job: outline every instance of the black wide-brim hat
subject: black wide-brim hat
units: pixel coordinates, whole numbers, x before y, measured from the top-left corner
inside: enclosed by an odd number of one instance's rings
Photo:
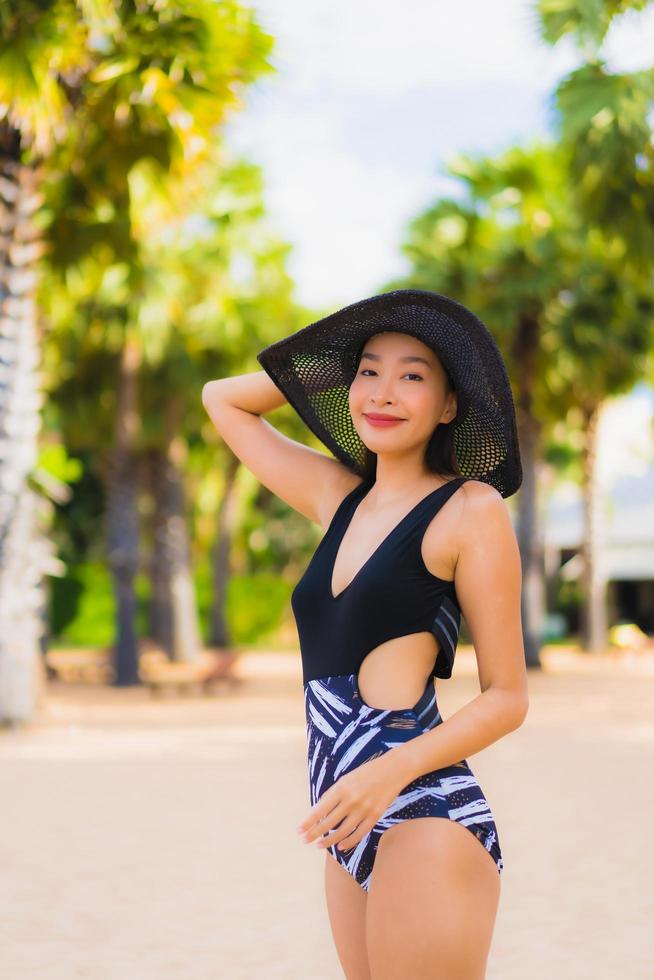
[[[354,426],[348,404],[349,387],[355,377],[362,348],[371,335],[385,331],[398,331],[419,339],[433,350],[453,380],[457,395],[457,417],[453,420],[455,453],[463,476],[490,483],[506,498],[516,492],[523,481],[513,398],[505,364],[491,333],[481,320],[460,302],[429,290],[401,289],[366,298],[345,307],[264,348],[256,357],[260,364],[312,432],[348,467],[363,477],[366,448]]]

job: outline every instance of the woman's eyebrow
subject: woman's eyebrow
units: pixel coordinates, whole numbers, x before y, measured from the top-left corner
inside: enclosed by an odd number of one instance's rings
[[[415,355],[408,355],[398,358],[398,361],[406,363],[415,362],[419,362],[426,365],[427,367],[431,367],[429,361],[422,357]],[[372,353],[364,352],[361,357],[362,361],[365,358],[377,361],[382,360],[381,356]]]

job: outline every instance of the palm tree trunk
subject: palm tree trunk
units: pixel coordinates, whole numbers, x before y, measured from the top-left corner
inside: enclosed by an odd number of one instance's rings
[[[225,489],[217,516],[217,530],[212,550],[213,590],[210,618],[210,629],[209,646],[228,649],[231,642],[225,611],[227,585],[230,574],[230,556],[236,498],[236,476],[240,463],[238,458],[230,452],[225,477]]]
[[[545,608],[545,583],[544,550],[539,529],[537,501],[538,467],[541,433],[541,426],[533,411],[533,389],[535,378],[535,362],[540,331],[537,317],[524,316],[517,334],[513,362],[521,367],[517,373],[518,395],[516,401],[516,417],[523,473],[523,480],[517,498],[517,525],[516,534],[521,558],[522,576],[521,612],[525,661],[528,667],[541,667],[540,650]]]
[[[12,726],[31,720],[44,680],[40,641],[43,634],[42,611],[45,605],[44,575],[53,551],[44,531],[52,515],[51,503],[32,489],[28,481],[37,461],[42,395],[38,385],[39,345],[35,291],[37,280],[37,260],[44,247],[32,217],[42,202],[39,169],[21,165],[19,135],[5,122],[0,125],[0,213],[2,217],[2,236],[0,240],[0,724]]]
[[[157,448],[149,453],[146,460],[147,484],[147,491],[153,503],[151,523],[151,550],[148,568],[150,584],[149,635],[156,645],[172,656],[173,640],[172,608],[170,590],[170,575],[167,542],[167,520],[165,504],[165,494],[161,492],[166,480],[167,464],[166,453]]]
[[[517,503],[518,509],[517,536],[521,558],[523,579],[521,603],[521,611],[526,664],[531,667],[541,667],[540,656],[541,638],[543,633],[545,596],[544,550],[540,538],[537,508],[538,462],[537,452],[539,427],[533,418],[519,424],[523,479]]]
[[[140,340],[135,332],[129,331],[121,355],[118,383],[115,440],[107,476],[107,496],[106,529],[108,545],[108,564],[113,578],[116,609],[116,633],[114,647],[115,685],[122,686],[138,684],[138,649],[135,616],[136,612],[135,579],[138,568],[138,518],[137,507],[138,485],[138,469],[136,461],[136,442],[139,424],[136,408],[137,379],[141,358]]]
[[[152,560],[150,564],[152,601],[150,621],[152,637],[174,661],[190,662],[197,659],[202,648],[192,563],[192,551],[187,518],[183,473],[187,452],[186,445],[180,433],[183,410],[183,397],[177,393],[167,402],[165,423],[166,445],[163,451],[153,453],[150,461],[151,487],[154,503]]]
[[[191,546],[186,509],[183,474],[183,470],[187,455],[186,443],[180,433],[183,410],[183,398],[178,392],[168,401],[166,413],[166,477],[162,485],[164,501],[170,596],[172,615],[172,660],[189,662],[197,659],[202,648],[192,567]]]
[[[601,403],[584,407],[584,433],[582,495],[584,533],[581,551],[583,558],[582,568],[583,596],[581,623],[581,646],[586,652],[601,653],[607,648],[607,585],[604,561],[604,521],[603,498],[599,485],[597,467],[597,438],[602,409]]]

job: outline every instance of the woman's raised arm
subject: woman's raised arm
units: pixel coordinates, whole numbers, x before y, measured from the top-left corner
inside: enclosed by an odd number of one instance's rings
[[[360,482],[360,478],[336,459],[285,436],[260,416],[283,405],[287,400],[264,370],[250,373],[208,381],[202,389],[202,402],[217,431],[235,454],[260,482],[291,507],[325,529],[342,498]]]

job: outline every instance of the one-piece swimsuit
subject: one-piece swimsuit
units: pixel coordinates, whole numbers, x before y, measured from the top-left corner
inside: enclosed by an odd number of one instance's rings
[[[312,806],[345,773],[442,723],[432,679],[451,677],[462,617],[453,581],[437,577],[428,570],[420,551],[426,528],[447,501],[467,479],[458,476],[423,497],[390,531],[346,587],[334,596],[332,589],[332,575],[337,552],[356,509],[373,484],[365,479],[343,498],[292,594],[291,601],[300,643],[307,731],[309,791]],[[405,785],[365,837],[347,850],[333,844],[326,849],[365,890],[369,890],[379,839],[387,828],[407,819],[428,816],[442,817],[461,823],[481,842],[501,874],[503,862],[497,830],[491,809],[466,758],[421,775]],[[411,708],[389,709],[371,706],[362,697],[357,678],[366,655],[389,639],[425,631],[434,635],[434,664],[421,697]]]

